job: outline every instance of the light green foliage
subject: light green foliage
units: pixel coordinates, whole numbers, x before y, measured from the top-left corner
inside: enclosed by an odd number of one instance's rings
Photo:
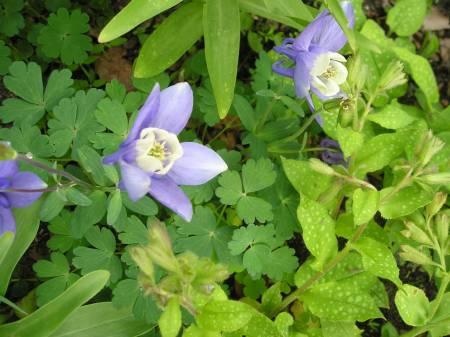
[[[336,130],[336,135],[345,158],[347,158],[354,153],[363,145],[364,141],[364,135],[361,133],[355,131],[351,128],[342,128],[339,124]]]
[[[60,253],[51,253],[50,261],[46,260],[40,260],[33,265],[33,269],[36,273],[38,277],[45,279],[51,278],[50,279],[39,285],[36,290],[37,300],[37,305],[42,306],[61,294],[80,277],[79,276],[70,272],[69,264],[66,257]]]
[[[0,4],[0,34],[3,34],[9,37],[11,37],[18,34],[19,30],[25,26],[25,22],[21,12],[25,4],[23,0],[3,0]]]
[[[198,206],[195,210],[193,218],[190,222],[185,221],[180,218],[176,220],[178,239],[174,242],[174,247],[177,252],[182,252],[190,250],[199,256],[202,256],[216,259],[220,262],[226,264],[233,264],[238,263],[237,259],[231,256],[227,246],[232,236],[232,228],[225,226],[220,226],[217,221],[216,217],[210,208]]]
[[[50,142],[49,136],[42,134],[37,126],[30,127],[24,126],[19,127],[5,128],[0,128],[0,138],[10,141],[14,149],[19,152],[24,153],[30,153],[39,158],[44,158],[51,157],[54,153],[54,146]],[[1,111],[3,107],[0,107],[0,111]],[[4,108],[7,108],[6,104]]]
[[[4,122],[15,122],[16,124],[28,126],[36,123],[42,118],[46,111],[51,111],[60,100],[65,97],[68,97],[73,94],[71,74],[70,70],[54,70],[48,79],[45,91],[42,79],[41,68],[35,63],[26,64],[22,62],[14,62],[9,69],[9,75],[5,76],[3,80],[6,88],[15,94],[19,98],[10,98],[3,101],[3,105],[0,108],[0,116]]]
[[[159,327],[162,337],[175,337],[177,336],[182,324],[181,315],[181,311],[179,301],[176,297],[170,299],[165,309],[158,322]]]
[[[105,228],[101,229],[94,227],[85,234],[86,239],[93,248],[83,247],[79,247],[74,250],[75,257],[73,263],[76,267],[82,269],[82,275],[98,269],[102,269],[109,270],[111,274],[111,282],[115,283],[122,277],[122,266],[119,258],[115,255],[116,245],[116,241],[111,231]]]
[[[213,301],[204,306],[196,320],[200,327],[214,331],[233,332],[245,326],[250,320],[254,314],[252,308],[246,304],[241,302],[228,300],[229,301]]]
[[[370,221],[373,217],[377,211],[379,206],[379,199],[380,195],[378,191],[372,190],[368,190],[356,189],[353,194],[353,204],[352,208],[354,216],[354,225],[361,225]]]
[[[411,285],[406,284],[397,291],[395,298],[395,303],[398,310],[402,318],[408,325],[415,326],[423,326],[427,322],[429,318],[430,308],[430,304],[424,292],[420,289]]]
[[[356,337],[360,336],[361,331],[353,322],[349,321],[332,321],[321,319],[322,332],[324,337],[343,337],[341,336],[350,337]]]
[[[11,51],[9,47],[4,44],[6,43],[2,40],[0,40],[0,75],[5,75],[8,71],[8,69],[11,63],[12,62],[10,57]]]
[[[51,14],[48,19],[48,25],[41,29],[38,39],[39,44],[42,48],[43,52],[47,57],[54,58],[60,57],[63,63],[67,65],[84,62],[88,56],[87,52],[91,51],[93,47],[90,37],[85,34],[89,29],[89,16],[83,13],[79,10],[75,10],[71,12],[64,8],[60,8],[56,14]]]
[[[135,216],[130,216],[132,217],[128,218],[123,230],[123,232],[119,234],[119,238],[122,243],[127,244],[148,244],[148,230],[147,226],[142,223],[139,218]]]
[[[316,259],[315,267],[319,270],[324,264],[337,253],[337,240],[335,234],[335,223],[328,213],[327,209],[319,203],[304,196],[301,196],[300,205],[298,209],[297,215],[303,231],[303,238],[308,249]]]
[[[207,0],[205,3],[203,13],[203,27],[205,42],[205,52],[208,70],[216,100],[219,117],[224,118],[227,114],[233,100],[236,80],[239,53],[240,35],[240,19],[239,4],[238,0],[219,1]],[[225,49],[228,52],[224,53]]]
[[[249,273],[254,278],[258,278],[262,274],[266,274],[273,279],[278,280],[282,279],[285,273],[290,273],[297,267],[298,263],[293,250],[283,245],[283,241],[276,237],[276,233],[273,225],[260,226],[251,225],[235,230],[232,240],[228,245],[233,255],[239,255],[243,253],[243,264]]]
[[[376,276],[390,280],[397,285],[401,284],[399,277],[399,270],[395,259],[389,248],[377,241],[368,237],[363,237],[351,246],[358,251],[362,256],[362,262],[365,269]]]
[[[398,36],[408,36],[412,35],[418,31],[422,25],[426,15],[427,11],[427,0],[397,0],[394,6],[389,11],[387,17],[387,23],[391,30],[395,32]]]
[[[242,167],[242,179],[238,172],[234,171],[226,171],[219,179],[220,186],[216,190],[216,195],[220,198],[222,203],[226,205],[237,205],[237,214],[247,223],[252,223],[256,220],[263,222],[273,219],[272,205],[260,198],[248,195],[248,194],[262,190],[272,185],[275,181],[276,177],[276,173],[270,160],[262,157],[259,161],[250,160]]]
[[[385,106],[381,109],[373,114],[369,115],[368,119],[380,125],[385,128],[392,129],[398,129],[406,126],[412,123],[417,118],[411,115],[402,105],[395,101],[390,104]]]

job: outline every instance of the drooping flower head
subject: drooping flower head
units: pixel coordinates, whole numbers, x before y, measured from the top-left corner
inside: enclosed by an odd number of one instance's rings
[[[320,143],[320,147],[327,149],[321,153],[321,159],[326,163],[332,165],[346,165],[346,162],[343,155],[342,151],[338,142],[329,138],[323,138]]]
[[[328,10],[325,10],[311,22],[297,38],[286,38],[281,45],[274,48],[275,52],[285,55],[295,64],[294,67],[284,67],[281,60],[274,64],[272,69],[278,74],[290,77],[294,79],[297,97],[306,98],[311,110],[315,110],[313,104],[310,91],[317,95],[320,99],[324,100],[340,96],[341,94],[340,85],[346,81],[348,72],[344,64],[346,60],[338,51],[343,48],[347,41],[345,34]],[[353,27],[354,23],[354,14],[352,5],[348,1],[342,3],[342,7],[346,15],[349,22],[349,27]]]
[[[41,190],[47,188],[46,183],[41,180],[38,176],[30,172],[19,172],[18,163],[14,160],[7,160],[3,161],[0,161],[0,235],[7,231],[15,232],[16,224],[11,208],[21,208],[29,206],[41,196],[42,192]],[[36,189],[36,193],[32,191]]]
[[[178,185],[201,185],[228,169],[227,165],[217,153],[205,146],[192,142],[180,143],[177,136],[185,127],[191,115],[193,106],[193,94],[189,84],[183,82],[169,87],[161,91],[157,83],[139,112],[126,140],[120,146],[118,151],[104,158],[104,163],[111,165],[116,163],[120,166],[121,172],[120,189],[127,191],[131,200],[136,201],[146,195],[147,193],[167,207],[171,209],[183,218],[190,221],[192,217],[192,207],[191,202]]]

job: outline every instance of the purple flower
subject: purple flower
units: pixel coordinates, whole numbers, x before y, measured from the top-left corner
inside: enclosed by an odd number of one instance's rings
[[[0,161],[0,235],[7,231],[15,232],[15,220],[11,208],[22,208],[30,205],[41,196],[42,192],[41,190],[47,187],[46,183],[41,180],[38,176],[30,172],[19,172],[19,170],[17,162],[13,160],[7,160],[5,161]],[[33,190],[37,190],[37,192],[30,192]]]
[[[320,147],[329,149],[329,150],[322,151],[321,158],[325,163],[332,165],[346,165],[346,161],[345,160],[339,144],[337,141],[328,138],[324,138],[320,143]]]
[[[121,169],[121,181],[119,185],[122,190],[126,190],[131,200],[136,201],[149,193],[150,195],[188,221],[192,219],[192,206],[190,201],[178,185],[202,185],[227,169],[227,165],[217,153],[205,146],[192,142],[180,143],[177,136],[185,127],[192,111],[193,105],[193,93],[188,83],[178,83],[160,92],[160,85],[156,84],[144,105],[139,112],[126,140],[120,146],[118,151],[104,158],[104,163],[109,165],[117,163]]]
[[[346,60],[342,55],[337,53],[346,44],[347,39],[343,31],[328,10],[325,10],[311,22],[297,38],[286,38],[281,45],[274,48],[276,52],[287,56],[291,61],[295,63],[294,67],[285,68],[280,60],[273,65],[273,70],[277,73],[294,79],[297,97],[306,98],[311,110],[315,110],[313,104],[310,91],[316,94],[320,99],[324,100],[340,96],[341,94],[340,85],[346,81],[348,72],[344,64]],[[353,8],[350,2],[343,2],[342,7],[348,19],[350,28],[354,26],[354,15]]]

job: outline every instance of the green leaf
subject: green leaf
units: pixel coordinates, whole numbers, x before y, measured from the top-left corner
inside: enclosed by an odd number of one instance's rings
[[[220,262],[226,264],[238,264],[237,258],[232,257],[228,249],[227,244],[231,239],[233,231],[229,226],[219,226],[216,218],[212,210],[206,207],[198,206],[195,210],[192,220],[189,222],[185,221],[180,218],[176,219],[175,224],[179,235],[174,244],[175,251],[182,252],[189,250],[202,257],[215,258]]]
[[[357,337],[361,336],[360,331],[354,322],[348,321],[337,321],[335,322],[327,320],[321,319],[322,332],[324,337]]]
[[[199,1],[185,4],[164,20],[146,40],[139,53],[134,71],[134,75],[139,78],[154,76],[162,72],[171,66],[201,38],[203,34],[202,18],[203,14],[203,5]]]
[[[119,217],[120,213],[122,209],[122,204],[121,191],[117,188],[111,195],[111,196],[109,200],[107,211],[107,223],[111,225],[115,223]]]
[[[337,253],[337,240],[335,234],[335,223],[328,213],[327,209],[321,204],[310,199],[305,196],[301,196],[300,205],[297,212],[298,218],[303,231],[303,238],[306,246],[311,253],[316,259],[316,267],[320,268],[332,257]]]
[[[351,128],[343,128],[338,124],[336,131],[337,139],[341,148],[345,158],[349,157],[357,151],[363,145],[364,141],[364,135],[360,133],[355,131]]]
[[[424,20],[427,13],[427,0],[397,0],[394,5],[389,11],[387,17],[387,23],[391,30],[400,36],[404,36],[408,37],[412,35],[418,31],[422,25]]]
[[[83,277],[76,282],[62,294],[36,311],[21,320],[8,324],[0,326],[0,335],[9,336],[26,337],[30,336],[37,337],[46,337],[50,335],[60,327],[67,317],[75,310],[90,299],[104,287],[109,277],[109,273],[103,270],[98,270]],[[45,325],[41,323],[45,321]]]
[[[177,336],[182,324],[181,315],[181,311],[179,301],[177,297],[174,297],[169,300],[167,305],[165,309],[158,322],[159,327],[162,337],[175,337]]]
[[[214,331],[233,332],[245,326],[255,314],[251,307],[246,304],[241,302],[228,300],[229,301],[211,301],[205,305],[197,317],[197,323],[201,328]]]
[[[5,295],[12,273],[17,264],[36,236],[40,224],[38,215],[41,203],[42,202],[38,201],[28,208],[16,209],[14,211],[14,215],[16,223],[16,232],[14,240],[12,244],[4,256],[1,262],[0,285],[0,296]]]
[[[85,236],[87,240],[94,248],[82,247],[77,247],[74,251],[75,256],[73,260],[73,265],[81,269],[82,275],[100,269],[110,270],[111,275],[111,282],[115,283],[122,277],[122,266],[119,258],[115,255],[116,245],[116,241],[112,232],[105,228],[99,229],[99,227],[95,227],[87,232]]]
[[[148,216],[156,215],[158,212],[158,207],[156,203],[150,198],[146,196],[142,198],[137,201],[131,201],[129,198],[127,193],[122,193],[122,201],[125,207],[130,210],[136,213],[141,215]]]
[[[89,206],[93,203],[92,202],[86,195],[77,189],[73,187],[72,187],[65,190],[65,195],[69,201],[70,201],[76,205],[83,206]]]
[[[242,183],[241,178],[238,172],[234,171],[227,171],[220,176],[218,181],[221,186],[216,189],[216,194],[220,199],[221,203],[227,205],[234,205],[238,202],[241,197],[242,193]]]
[[[379,206],[379,201],[380,195],[378,191],[374,190],[368,190],[356,189],[353,194],[353,204],[352,208],[354,217],[354,225],[361,225],[370,221],[373,217],[377,211]]]
[[[71,233],[71,229],[69,226],[70,219],[72,213],[66,212],[68,211],[63,211],[60,215],[53,219],[52,220],[48,227],[49,231],[52,233],[52,237],[47,241],[47,246],[52,250],[57,250],[63,252],[63,253],[71,249],[73,244],[75,240]]]
[[[62,98],[71,96],[74,90],[70,88],[73,83],[70,71],[66,69],[62,70],[55,70],[51,73],[44,92],[42,79],[41,68],[35,63],[14,62],[9,69],[9,75],[5,76],[3,80],[6,88],[20,98],[10,98],[3,101],[3,105],[0,108],[0,116],[4,122],[14,122],[28,127],[38,122],[46,112],[52,111],[54,107]]]
[[[6,256],[10,248],[14,241],[14,237],[15,237],[14,233],[8,231],[3,233],[0,237],[0,267],[2,264],[3,260]]]
[[[129,218],[124,227],[124,232],[119,234],[119,238],[122,243],[127,244],[140,244],[144,245],[148,243],[149,233],[147,226],[138,219],[135,215]]]
[[[259,191],[270,186],[275,182],[276,178],[276,172],[274,171],[272,162],[266,158],[262,158],[257,161],[251,159],[243,166],[242,171],[243,184],[245,193],[249,193]]]
[[[377,306],[373,298],[366,292],[350,284],[334,282],[330,282],[314,286],[302,295],[305,305],[317,316],[323,319],[334,321],[341,321],[346,320],[355,321],[365,321],[372,318],[380,318],[382,315]]]
[[[111,99],[105,98],[100,101],[97,106],[97,110],[95,112],[95,116],[98,122],[114,133],[124,138],[128,132],[128,120],[126,112],[124,107],[121,103]]]
[[[375,113],[369,115],[368,119],[380,125],[385,128],[392,129],[398,129],[406,126],[410,124],[417,119],[413,116],[408,113],[397,101],[394,101],[390,104],[385,106],[380,110]]]
[[[99,36],[98,40],[102,43],[108,42],[126,33],[141,23],[180,3],[183,0],[161,0],[157,1],[139,0],[132,0],[114,18],[104,27]]]
[[[399,278],[399,270],[395,259],[390,249],[381,243],[368,237],[364,237],[352,244],[352,248],[356,249],[362,256],[362,261],[365,269],[375,275],[379,277],[387,279],[399,286],[401,282]]]
[[[102,163],[102,159],[98,153],[93,149],[86,145],[77,149],[76,155],[79,159],[79,161],[84,170],[92,175],[93,180],[99,185],[104,186],[106,182],[105,171]]]
[[[243,196],[239,201],[236,209],[239,217],[245,221],[248,224],[254,223],[255,219],[262,223],[269,221],[273,219],[272,205],[266,201],[260,198],[251,196]]]
[[[49,302],[64,292],[72,284],[79,279],[79,276],[70,272],[69,264],[65,256],[60,253],[51,253],[51,261],[44,260],[40,260],[33,265],[33,269],[39,278],[52,278],[40,284],[36,289],[37,302],[38,306],[42,306]]]
[[[106,206],[107,202],[105,193],[101,191],[97,190],[92,192],[89,196],[93,203],[89,206],[77,206],[74,212],[70,222],[71,234],[73,237],[78,239],[82,238],[87,231],[92,228],[92,226],[102,220],[106,212]]]
[[[213,0],[207,0],[204,5],[203,20],[203,26],[205,42],[205,52],[207,65],[217,105],[219,116],[223,119],[227,114],[229,109],[233,101],[236,79],[239,53],[240,33],[240,13],[238,0],[219,1]]]
[[[282,283],[277,282],[264,292],[262,296],[261,303],[261,307],[263,312],[267,314],[269,314],[282,303],[281,284]]]
[[[20,13],[24,6],[24,0],[3,0],[0,4],[0,34],[3,34],[9,37],[11,37],[18,34],[19,30],[25,26],[25,22],[23,17]]]
[[[6,46],[4,41],[0,40],[0,75],[5,75],[8,71],[8,69],[12,62],[10,57],[11,53],[11,52],[10,48]]]
[[[269,319],[268,317],[261,313],[260,313],[252,308],[254,310],[254,314],[248,323],[242,328],[238,331],[239,335],[244,335],[250,337],[262,337],[260,336],[269,337],[281,337],[283,336],[274,322]]]
[[[63,190],[58,190],[47,194],[39,214],[41,221],[49,222],[53,219],[61,212],[65,205],[66,200],[65,195]]]
[[[404,137],[400,134],[382,134],[372,138],[366,142],[355,158],[355,167],[357,167],[359,172],[364,173],[373,172],[381,169],[388,165],[402,153],[404,149]]]
[[[430,311],[431,313],[430,303],[423,290],[408,284],[405,284],[398,290],[395,296],[395,303],[400,315],[405,323],[412,326],[422,326],[426,324],[429,319]]]
[[[240,95],[235,95],[233,103],[233,106],[237,113],[241,122],[245,128],[249,131],[254,132],[257,125],[257,116],[253,108],[250,104],[246,98]]]
[[[416,210],[430,203],[433,198],[433,193],[423,190],[418,185],[414,185],[405,188],[394,194],[382,202],[379,209],[382,216],[386,219],[393,219],[408,215],[412,213]],[[381,199],[385,199],[386,196],[390,195],[394,188],[392,187],[387,187],[380,192]]]
[[[138,337],[154,329],[154,327],[140,320],[137,320],[129,310],[119,310],[114,307],[111,302],[97,303],[91,304],[80,307],[70,314],[60,327],[48,337],[102,337],[106,336],[111,337]]]
[[[63,63],[67,65],[83,63],[88,57],[88,52],[93,49],[91,38],[86,34],[89,30],[89,16],[83,13],[78,9],[71,12],[64,8],[60,8],[56,13],[52,13],[48,19],[48,25],[42,28],[39,33],[38,42],[41,47],[44,54],[50,58],[56,58],[60,57]]]

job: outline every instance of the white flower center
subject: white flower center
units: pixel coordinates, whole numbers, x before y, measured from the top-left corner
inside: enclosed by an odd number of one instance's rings
[[[175,161],[183,155],[183,150],[176,135],[165,130],[157,128],[146,128],[141,131],[140,137],[136,142],[136,149],[137,153],[136,160],[137,165],[146,172],[163,175],[169,172]]]
[[[338,94],[340,90],[339,85],[343,84],[346,81],[348,74],[347,68],[342,64],[346,62],[346,60],[343,56],[337,53],[327,52],[329,53],[320,54],[315,60],[312,68],[310,72],[311,78],[312,78],[311,83],[323,96],[334,96]]]

